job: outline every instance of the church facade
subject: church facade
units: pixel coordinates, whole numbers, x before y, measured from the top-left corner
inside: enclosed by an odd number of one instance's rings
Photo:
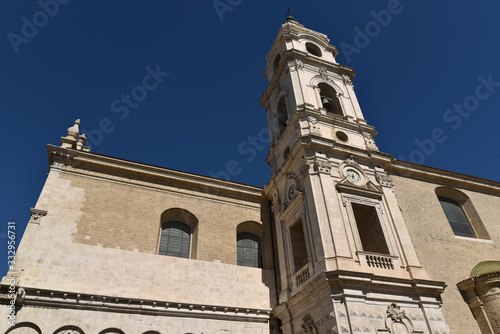
[[[7,323],[0,322],[0,333],[74,334],[79,333],[196,334],[417,333],[436,334],[459,333],[500,333],[500,247],[500,183],[398,160],[378,149],[375,142],[376,131],[364,118],[352,84],[354,69],[335,62],[337,51],[324,34],[308,29],[290,18],[282,26],[268,54],[265,74],[270,82],[260,101],[267,113],[271,143],[267,160],[273,174],[264,189],[93,153],[85,146],[86,136],[80,133],[78,119],[61,140],[61,146],[48,145],[50,171],[20,244],[11,271],[2,279],[0,312]],[[8,293],[11,285],[17,287],[14,294]]]

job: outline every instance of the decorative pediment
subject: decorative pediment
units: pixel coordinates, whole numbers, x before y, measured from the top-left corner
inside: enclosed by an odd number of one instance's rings
[[[366,196],[374,198],[380,198],[383,193],[382,188],[377,185],[370,180],[367,180],[366,184],[361,185],[354,183],[348,179],[347,175],[342,180],[338,182],[336,186],[339,191],[344,192],[352,193]]]
[[[383,192],[381,187],[370,180],[366,174],[361,166],[355,161],[353,156],[351,155],[340,165],[339,172],[342,179],[336,184],[337,188],[341,191],[359,194],[371,197],[377,198],[381,197]]]

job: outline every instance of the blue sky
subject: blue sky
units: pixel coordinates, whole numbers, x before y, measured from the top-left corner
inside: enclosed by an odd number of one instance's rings
[[[0,271],[5,273],[7,221],[16,221],[19,238],[29,219],[29,208],[35,205],[48,171],[46,144],[60,145],[60,138],[78,117],[91,139],[93,152],[204,175],[226,176],[228,163],[238,165],[230,180],[261,186],[269,180],[270,169],[265,162],[269,143],[253,139],[267,127],[265,112],[258,102],[267,85],[264,75],[265,57],[290,7],[294,18],[307,27],[327,34],[339,51],[337,62],[353,67],[357,74],[353,83],[365,117],[380,133],[375,139],[380,150],[399,158],[439,168],[499,181],[500,152],[497,146],[500,103],[500,45],[498,41],[500,2],[492,0],[464,1],[310,1],[260,1],[238,0],[197,1],[108,1],[104,2],[68,0],[17,1],[7,0],[0,5],[1,62],[0,73],[0,109],[4,157],[1,165],[0,222]],[[139,94],[143,79],[151,71],[162,72],[157,82],[149,82],[150,88],[140,102],[128,105],[120,99],[134,91]],[[239,154],[239,146],[254,147],[255,154]],[[431,138],[438,130],[438,141]],[[99,129],[103,122],[106,134]]]

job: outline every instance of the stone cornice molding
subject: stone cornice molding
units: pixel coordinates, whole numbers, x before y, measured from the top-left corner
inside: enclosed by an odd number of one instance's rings
[[[424,181],[435,182],[446,186],[455,187],[460,187],[465,189],[478,190],[482,192],[491,193],[500,195],[500,183],[498,182],[468,175],[427,166],[399,160],[392,158],[391,163],[384,166],[386,171],[399,176],[417,179]]]
[[[86,171],[100,173],[105,175],[122,176],[129,178],[152,183],[178,187],[218,195],[226,195],[236,197],[242,199],[250,199],[257,202],[262,202],[266,201],[262,193],[262,188],[229,181],[222,180],[175,170],[116,158],[94,153],[80,151],[47,145],[50,165],[60,157],[71,157],[68,165],[63,170],[67,172],[80,173]]]
[[[348,286],[352,286],[367,287],[371,285],[378,286],[383,289],[396,289],[400,291],[417,291],[422,296],[431,296],[436,298],[443,293],[446,287],[445,282],[425,279],[420,279],[404,278],[380,276],[375,274],[356,272],[344,270],[337,270],[329,272],[325,272],[326,278],[332,288],[340,284],[345,287]],[[428,301],[428,303],[441,304],[441,300],[437,299],[434,301]],[[358,297],[355,293],[352,297]],[[347,296],[345,292],[343,296]]]
[[[260,309],[230,306],[197,304],[182,302],[174,302],[168,301],[130,298],[100,295],[96,295],[54,290],[39,289],[24,287],[18,287],[24,289],[25,293],[22,305],[26,307],[58,308],[100,311],[163,316],[186,317],[195,318],[253,322],[265,323],[270,319],[271,309]],[[9,285],[0,285],[0,304],[7,304],[11,302],[8,296]]]

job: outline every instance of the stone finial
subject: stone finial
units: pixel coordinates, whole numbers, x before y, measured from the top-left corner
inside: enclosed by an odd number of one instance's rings
[[[79,130],[80,120],[78,119],[74,121],[74,125],[72,127],[68,128],[66,137],[61,137],[61,147],[66,148],[76,148],[76,144],[79,136]]]
[[[76,149],[81,150],[84,146],[84,145],[87,140],[85,134],[81,134],[83,135],[79,135],[76,145]]]
[[[67,136],[73,137],[73,138],[77,139],[79,135],[79,133],[80,119],[78,119],[74,121],[74,125],[72,127],[68,128]]]
[[[66,137],[61,137],[61,148],[68,148],[80,150],[88,152],[91,151],[89,147],[84,146],[87,140],[85,134],[79,134],[80,119],[74,120],[74,125],[68,128]]]

